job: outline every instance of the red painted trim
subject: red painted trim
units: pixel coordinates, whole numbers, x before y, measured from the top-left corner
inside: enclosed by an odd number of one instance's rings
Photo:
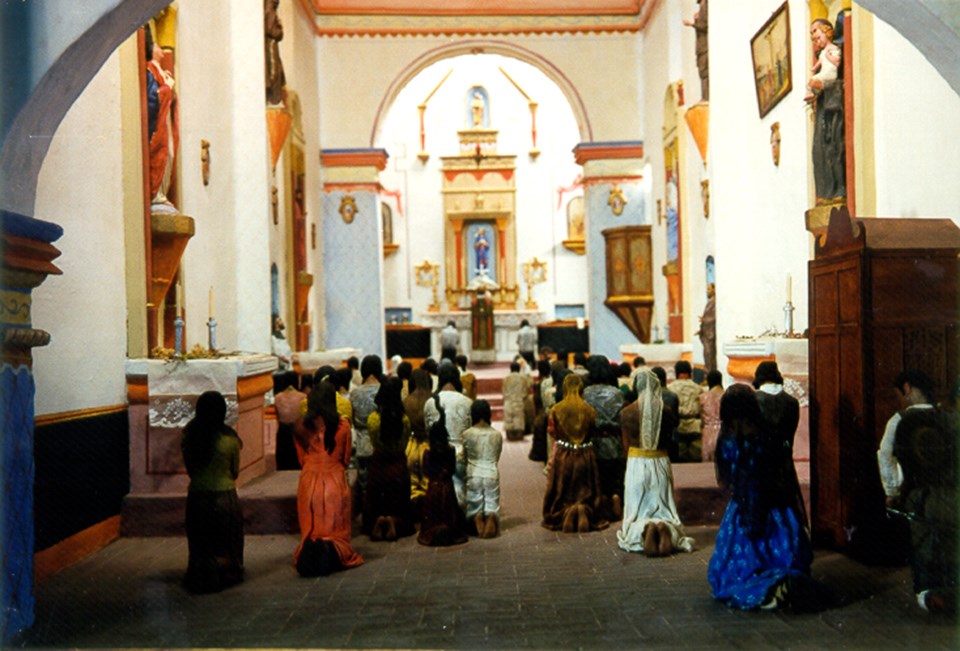
[[[511,180],[515,171],[514,169],[498,169],[488,168],[479,170],[464,170],[460,169],[454,170],[444,170],[444,177],[449,182],[453,182],[459,175],[466,174],[473,176],[477,181],[481,181],[486,174],[498,173],[507,181]]]
[[[627,175],[623,176],[606,176],[585,178],[583,182],[583,187],[590,187],[600,185],[624,183],[632,183],[641,181],[644,177],[641,175]]]
[[[567,16],[592,15],[638,15],[652,0],[511,0],[510,4],[499,0],[388,0],[313,0],[314,11],[320,15],[395,15],[418,16],[492,16],[554,15]]]
[[[333,182],[323,184],[323,191],[328,193],[337,191],[356,192],[371,192],[379,194],[383,189],[379,183],[366,182],[356,182],[350,183],[346,182],[340,183]]]
[[[387,153],[382,150],[357,150],[355,151],[320,151],[321,162],[324,167],[355,167],[374,166],[381,171],[385,169],[387,158]]]
[[[627,23],[623,24],[603,25],[516,27],[445,27],[403,28],[337,28],[316,26],[315,31],[318,36],[335,38],[348,37],[386,37],[449,36],[502,36],[525,35],[588,34],[635,33],[642,31],[646,24],[642,23]]]
[[[618,144],[614,143],[610,144],[595,144],[585,143],[576,146],[573,151],[577,164],[582,165],[588,161],[597,160],[639,158],[643,158],[644,154],[643,143],[638,143]]]

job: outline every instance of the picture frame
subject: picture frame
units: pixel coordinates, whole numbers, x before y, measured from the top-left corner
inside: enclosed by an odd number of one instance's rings
[[[761,118],[771,111],[792,89],[792,72],[790,40],[789,6],[786,0],[771,16],[751,39],[751,47],[753,70],[759,113]]]

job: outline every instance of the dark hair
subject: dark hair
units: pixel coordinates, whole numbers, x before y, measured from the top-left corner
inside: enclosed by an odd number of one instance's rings
[[[456,355],[455,360],[456,365],[460,367],[461,369],[466,370],[468,363],[468,358],[465,354]]]
[[[389,444],[400,440],[403,434],[403,421],[405,412],[401,398],[402,382],[399,378],[393,377],[382,383],[375,397],[375,403],[380,416],[380,422],[381,440]]]
[[[540,359],[542,360],[538,360],[537,367],[538,376],[540,380],[542,380],[551,374],[551,361],[544,359]]]
[[[351,368],[343,367],[336,370],[326,379],[337,389],[349,389],[353,376]]]
[[[903,386],[906,382],[913,388],[918,389],[927,399],[932,404],[934,397],[933,383],[929,377],[922,371],[918,369],[907,369],[897,375],[894,381],[894,386],[901,391]]]
[[[692,375],[692,368],[689,362],[685,360],[679,360],[674,364],[675,375],[679,378],[680,375]]]
[[[459,372],[454,364],[440,364],[438,376],[438,389],[442,390],[443,387],[447,384],[451,384],[457,392],[462,392],[462,385]]]
[[[757,366],[752,384],[754,388],[758,389],[766,383],[783,384],[783,378],[775,361],[764,361]]]
[[[333,366],[329,365],[324,365],[317,369],[313,375],[313,379],[315,384],[329,378],[336,370]]]
[[[226,400],[218,391],[207,391],[200,395],[197,401],[195,415],[186,425],[183,432],[183,450],[184,460],[189,472],[206,466],[213,457],[216,442],[221,433],[231,433],[235,436],[235,432],[224,424],[227,410]]]
[[[413,371],[413,367],[411,363],[406,361],[404,361],[397,365],[396,373],[397,377],[403,380],[409,380]]]
[[[305,393],[309,392],[316,383],[313,376],[306,374],[299,377],[300,385],[300,390]]]
[[[615,379],[612,375],[611,368],[608,358],[602,355],[593,355],[587,361],[587,369],[589,373],[589,385],[610,385],[615,383]]]
[[[720,386],[722,387],[722,383],[723,375],[719,370],[712,370],[706,375],[707,383],[709,388]]]
[[[426,358],[421,364],[421,368],[425,369],[432,375],[437,375],[439,370],[439,366],[436,360],[432,358]]]
[[[447,322],[447,326],[450,327],[456,327],[456,325],[454,321],[452,320],[450,320]]]
[[[578,365],[585,366],[588,359],[586,353],[582,352],[576,352],[574,355],[574,364]]]
[[[510,363],[510,372],[513,373],[518,373],[520,370],[520,366],[519,362],[514,361]]]
[[[361,380],[366,381],[368,377],[373,376],[379,379],[383,374],[383,364],[381,358],[376,355],[368,355],[363,358],[360,367]]]
[[[520,328],[531,325],[527,319],[523,319],[520,324]]]
[[[427,389],[428,391],[432,389],[432,378],[429,372],[423,368],[419,368],[412,371],[410,382],[411,382],[410,392],[421,389]]]
[[[449,447],[449,435],[445,421],[446,417],[445,410],[442,406],[439,398],[435,395],[433,399],[439,415],[438,419],[434,424],[429,427],[428,433],[430,454],[435,458],[439,456],[439,451]]]
[[[289,387],[298,388],[299,380],[299,376],[295,371],[289,370],[290,371],[285,371],[275,376],[275,393],[281,392]]]
[[[657,366],[650,368],[651,372],[655,374],[658,378],[662,387],[666,387],[667,383],[667,376],[665,371],[661,366]]]
[[[629,377],[631,370],[631,365],[625,362],[621,362],[617,367],[617,371],[618,377]]]
[[[632,364],[634,368],[642,366],[646,364],[646,361],[644,357],[638,355],[633,359],[633,363]]]
[[[472,403],[470,410],[472,424],[475,425],[482,421],[486,422],[489,424],[491,420],[491,408],[489,402],[484,399],[478,399]]]
[[[339,426],[340,416],[336,408],[336,389],[333,384],[328,381],[322,381],[313,388],[307,398],[307,411],[304,418],[304,426],[312,432],[316,432],[316,422],[318,418],[324,422],[324,447],[329,455],[335,449],[336,433]]]
[[[360,360],[356,356],[352,356],[347,359],[347,367],[351,369],[359,369]]]
[[[562,368],[553,375],[556,390],[555,395],[555,403],[563,400],[564,394],[563,386],[565,378],[570,375],[575,373],[571,370],[566,368]]]
[[[741,383],[734,383],[725,391],[721,400],[720,411],[720,417],[723,424],[727,427],[732,421],[743,419],[756,423],[761,422],[761,414],[754,390],[748,385]]]

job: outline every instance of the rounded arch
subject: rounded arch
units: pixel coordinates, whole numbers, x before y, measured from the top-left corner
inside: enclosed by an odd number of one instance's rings
[[[54,134],[70,108],[111,54],[144,23],[168,4],[171,0],[120,0],[95,21],[90,27],[71,43],[63,43],[64,52],[44,74],[29,96],[22,99],[22,103],[6,134],[0,152],[0,204],[3,208],[29,216],[33,216],[37,178]]]
[[[547,58],[531,50],[506,41],[479,39],[444,45],[427,51],[409,63],[394,79],[387,88],[377,109],[370,136],[369,147],[374,147],[385,117],[401,91],[409,82],[430,65],[442,60],[466,54],[497,54],[517,59],[537,68],[558,86],[568,101],[577,123],[581,142],[592,142],[592,129],[586,107],[575,86],[565,74]]]

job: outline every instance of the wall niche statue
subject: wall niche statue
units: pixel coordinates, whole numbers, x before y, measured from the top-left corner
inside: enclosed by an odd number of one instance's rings
[[[842,13],[836,29],[827,19],[815,19],[811,24],[810,32],[815,59],[805,101],[814,108],[815,116],[812,155],[817,204],[829,203],[846,196],[845,177],[844,82],[842,72]]]
[[[266,100],[268,106],[283,106],[286,100],[285,77],[283,66],[280,56],[279,43],[284,37],[283,27],[278,14],[279,0],[264,0],[264,27]]]

